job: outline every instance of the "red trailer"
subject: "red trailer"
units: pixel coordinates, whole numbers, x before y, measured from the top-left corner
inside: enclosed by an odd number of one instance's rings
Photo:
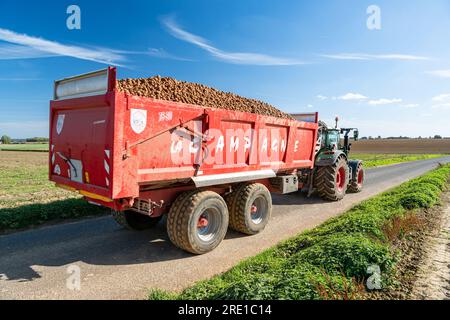
[[[318,128],[318,113],[301,117],[303,121],[284,119],[254,114],[199,106],[128,95],[116,90],[116,68],[108,69],[65,79],[55,82],[54,98],[50,103],[50,133],[49,178],[59,186],[82,194],[89,202],[111,208],[116,221],[130,229],[141,230],[154,226],[163,214],[167,214],[167,229],[171,241],[180,248],[198,254],[212,250],[223,240],[228,226],[236,230],[249,234],[260,232],[268,222],[272,208],[270,192],[287,193],[296,191],[305,183],[300,172],[313,169]]]

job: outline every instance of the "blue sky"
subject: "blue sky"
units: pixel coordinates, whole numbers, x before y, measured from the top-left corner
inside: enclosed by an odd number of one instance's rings
[[[362,135],[383,136],[397,135],[426,136],[439,134],[450,137],[450,1],[362,0],[330,1],[195,1],[22,1],[0,2],[0,134],[8,134],[14,137],[47,136],[49,100],[52,96],[53,80],[102,68],[109,64],[119,65],[119,77],[169,76],[182,80],[202,83],[223,90],[266,101],[287,112],[319,112],[321,118],[330,122],[336,114],[340,116],[342,125],[359,127]],[[81,10],[81,30],[69,30],[66,26],[67,6],[77,4]],[[366,11],[370,5],[377,5],[381,11],[381,30],[369,30],[365,24],[369,16]]]

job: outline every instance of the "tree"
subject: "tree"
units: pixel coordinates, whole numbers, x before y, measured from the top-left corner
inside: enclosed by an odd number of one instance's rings
[[[0,139],[1,140],[3,144],[10,144],[11,142],[11,138],[9,136],[5,135],[3,135]]]
[[[435,134],[434,139],[442,139],[442,136],[438,135],[436,135]]]
[[[31,138],[27,138],[26,141],[27,142],[31,142],[44,143],[49,142],[49,139],[48,138],[40,137],[35,137]]]

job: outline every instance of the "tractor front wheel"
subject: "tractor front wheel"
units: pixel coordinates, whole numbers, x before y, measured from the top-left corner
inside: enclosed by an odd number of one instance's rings
[[[316,188],[320,196],[324,199],[332,201],[336,201],[340,200],[345,196],[349,182],[349,168],[346,159],[343,157],[339,157],[334,164],[334,165],[322,167],[318,167],[316,172],[315,183]]]
[[[357,193],[362,191],[365,177],[365,172],[362,163],[359,163],[356,170],[355,174],[350,183],[348,187],[348,191],[352,193]]]

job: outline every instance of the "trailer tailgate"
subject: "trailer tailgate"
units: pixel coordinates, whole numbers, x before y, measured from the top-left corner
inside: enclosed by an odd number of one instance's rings
[[[114,113],[114,96],[108,93],[109,84],[116,76],[110,73],[115,70],[108,69],[93,73],[61,80],[55,83],[55,98],[51,101],[50,124],[50,148],[49,175],[51,180],[64,187],[77,190],[89,197],[107,201],[111,200],[113,139]]]

